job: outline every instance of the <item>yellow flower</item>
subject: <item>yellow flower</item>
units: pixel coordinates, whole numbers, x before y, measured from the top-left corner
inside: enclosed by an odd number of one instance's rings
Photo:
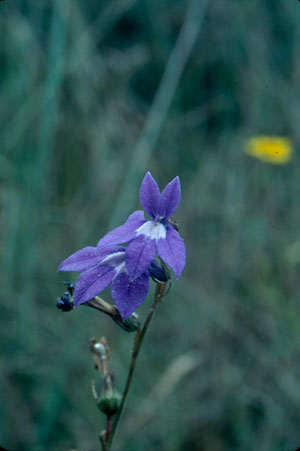
[[[290,140],[286,138],[275,136],[256,136],[256,137],[249,139],[245,147],[245,152],[250,155],[254,157],[258,158],[265,162],[273,164],[284,164],[288,163],[291,159],[292,155],[292,144]]]

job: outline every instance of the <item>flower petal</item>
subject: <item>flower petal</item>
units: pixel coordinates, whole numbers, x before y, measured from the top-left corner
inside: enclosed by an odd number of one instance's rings
[[[185,265],[186,259],[186,252],[184,243],[178,232],[173,229],[172,227],[168,227],[167,232],[166,239],[158,239],[157,246],[158,252],[160,256],[173,270],[177,279],[179,277]]]
[[[140,202],[145,211],[153,218],[156,216],[160,197],[160,191],[158,186],[156,182],[149,171],[148,171],[145,176],[142,182],[140,190]]]
[[[79,305],[91,299],[97,295],[106,288],[111,282],[115,276],[115,272],[114,268],[108,265],[101,265],[83,272],[79,277],[77,281],[75,286],[74,297],[74,304]]]
[[[149,287],[149,277],[148,273],[145,273],[140,277],[134,280],[132,280],[126,272],[121,272],[113,281],[111,287],[111,291],[112,297],[124,321],[132,314],[143,301],[148,293]]]
[[[138,211],[133,212],[128,218],[126,222],[132,221],[135,220],[143,220],[145,219],[144,214],[145,213],[141,210],[136,210]]]
[[[57,271],[62,271],[79,272],[84,271],[96,265],[100,262],[101,258],[98,251],[96,247],[88,246],[76,252],[63,261],[58,267]]]
[[[131,220],[118,227],[107,234],[98,242],[97,248],[105,247],[105,246],[118,244],[127,242],[134,238],[136,234],[136,230],[146,221],[144,220]]]
[[[101,263],[102,262],[104,258],[111,254],[118,253],[124,251],[124,253],[126,248],[124,246],[120,246],[112,245],[114,246],[110,246],[99,249],[97,249],[101,259]]]
[[[165,218],[169,218],[177,209],[179,205],[181,198],[181,193],[180,180],[178,176],[177,176],[167,185],[162,193],[159,201],[158,210],[158,215]]]
[[[130,276],[135,279],[145,272],[147,270],[154,259],[156,254],[156,239],[146,240],[142,235],[129,243],[126,249],[126,264],[127,270]]]

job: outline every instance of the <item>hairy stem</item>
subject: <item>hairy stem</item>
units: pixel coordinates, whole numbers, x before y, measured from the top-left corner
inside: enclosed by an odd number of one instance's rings
[[[131,361],[126,383],[121,402],[119,409],[115,415],[108,442],[107,443],[107,449],[109,449],[112,445],[113,440],[124,408],[133,377],[135,369],[138,356],[146,333],[148,329],[155,311],[156,307],[163,297],[165,293],[166,283],[162,284],[158,284],[156,288],[155,294],[152,306],[149,311],[146,319],[142,329],[138,329],[136,333],[132,354]]]

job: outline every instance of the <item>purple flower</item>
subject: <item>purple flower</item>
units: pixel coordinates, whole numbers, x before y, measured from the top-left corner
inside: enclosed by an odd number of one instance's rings
[[[136,211],[130,215],[126,223],[110,232],[100,240],[97,246],[99,251],[105,249],[106,247],[127,242],[125,261],[128,275],[134,279],[139,278],[149,267],[154,260],[157,254],[173,269],[176,278],[179,277],[185,265],[186,255],[185,246],[183,241],[179,234],[175,229],[175,225],[170,219],[171,215],[176,211],[179,205],[181,197],[181,190],[179,177],[175,177],[165,188],[161,195],[157,184],[150,172],[147,172],[142,182],[140,190],[140,202],[144,209],[150,216],[150,220],[145,219],[143,211]]]
[[[81,272],[76,284],[74,294],[74,304],[77,306],[93,298],[110,285],[111,285],[111,295],[124,321],[131,315],[144,300],[149,290],[149,271],[144,271],[137,277],[133,279],[129,274],[125,262],[125,248],[121,246],[112,246],[101,249],[93,247],[86,247],[74,253],[60,264],[57,271],[62,271]]]
[[[161,194],[157,184],[149,171],[144,178],[140,190],[140,201],[144,209],[151,216],[150,220],[145,219],[143,211],[136,211],[130,215],[126,223],[110,232],[99,241],[97,247],[86,247],[74,253],[60,264],[58,271],[68,271],[81,272],[75,287],[74,296],[74,305],[79,305],[91,299],[111,285],[111,295],[124,321],[131,315],[144,300],[149,290],[149,274],[157,283],[165,283],[169,277],[161,266],[155,260],[157,253],[172,269],[178,279],[185,265],[185,244],[176,229],[176,224],[169,219],[176,210],[180,202],[181,194],[179,177],[175,178],[169,183]],[[126,248],[116,244],[128,243]]]

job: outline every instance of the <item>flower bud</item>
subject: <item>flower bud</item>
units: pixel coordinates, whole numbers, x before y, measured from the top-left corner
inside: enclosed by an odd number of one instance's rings
[[[65,312],[69,311],[73,309],[74,305],[70,297],[69,293],[65,292],[61,297],[57,299],[56,306],[58,309],[64,312]]]
[[[163,283],[167,282],[170,278],[169,274],[167,274],[166,268],[158,264],[157,262],[153,261],[149,269],[149,273],[154,282],[159,283]]]
[[[130,317],[123,321],[119,313],[117,316],[112,316],[112,318],[116,324],[117,324],[124,330],[128,332],[133,332],[137,330],[141,327],[140,321],[137,314],[133,313]]]
[[[113,415],[118,411],[120,404],[121,400],[121,396],[117,390],[110,388],[104,391],[101,395],[97,402],[97,404],[100,410],[104,413],[109,416]]]

